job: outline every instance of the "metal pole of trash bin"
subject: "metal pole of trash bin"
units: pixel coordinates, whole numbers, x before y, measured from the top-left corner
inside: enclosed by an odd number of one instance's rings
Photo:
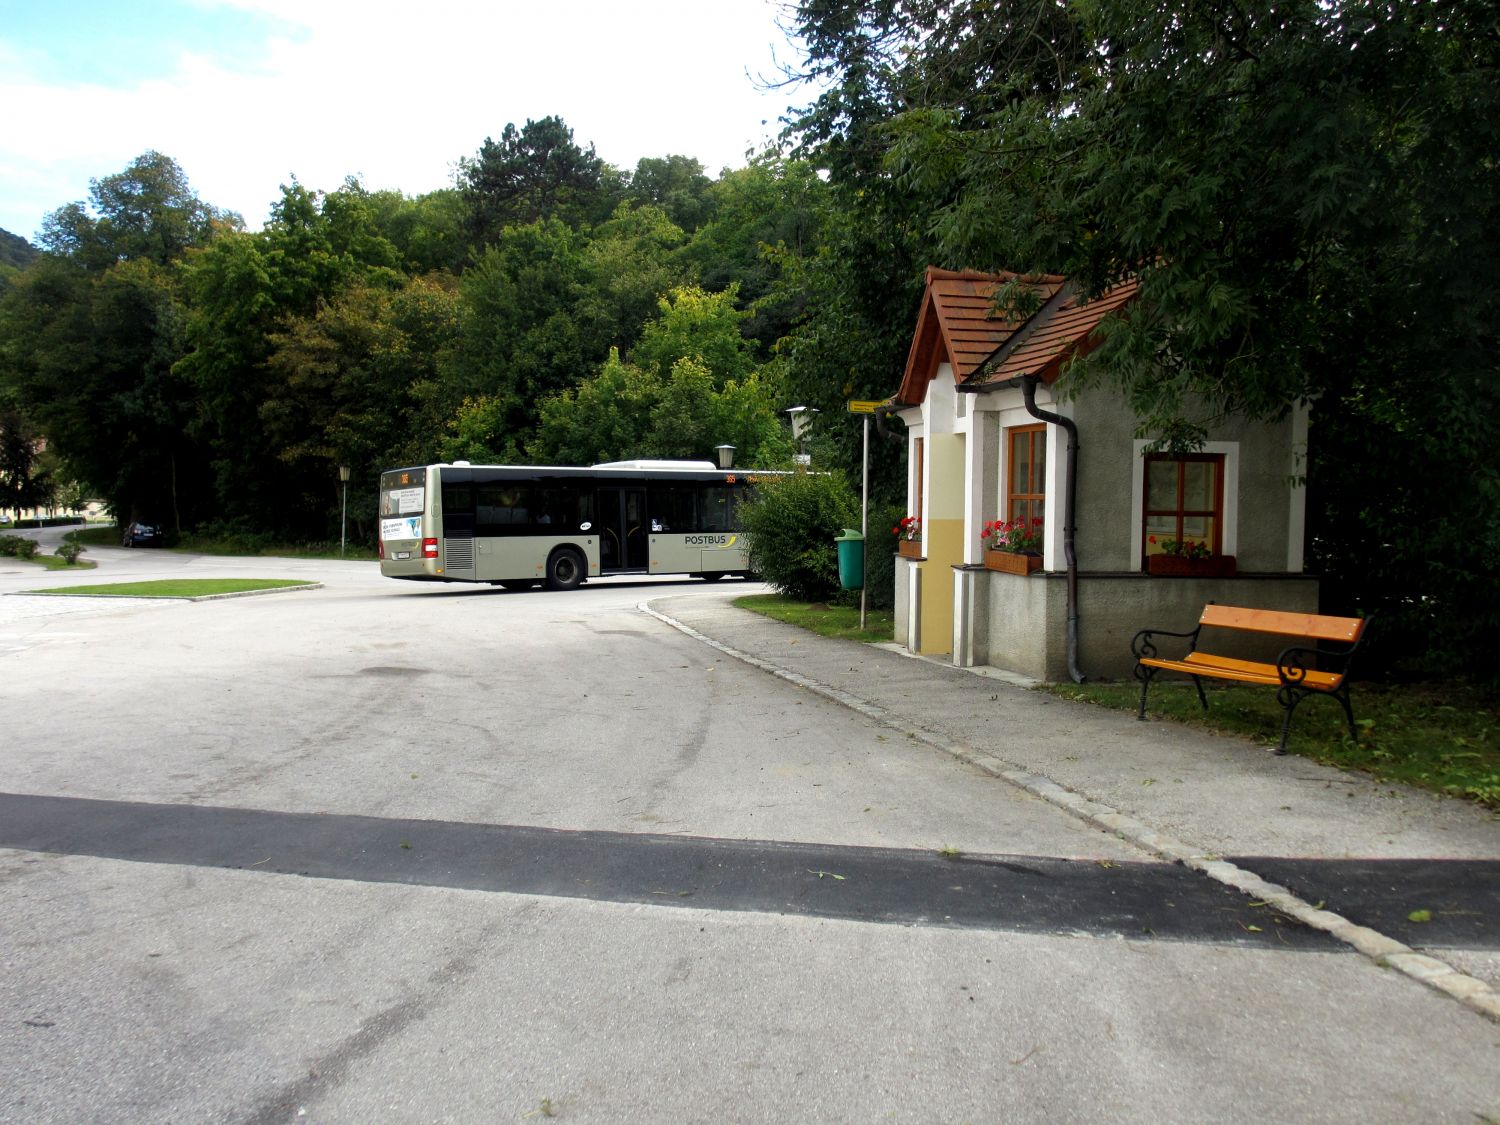
[[[866,413],[863,417],[862,487],[861,533],[864,539],[861,544],[862,560],[862,574],[865,580],[861,583],[860,596],[860,611],[859,628],[863,632],[866,627],[868,572],[868,483],[869,467],[868,460],[870,415]]]

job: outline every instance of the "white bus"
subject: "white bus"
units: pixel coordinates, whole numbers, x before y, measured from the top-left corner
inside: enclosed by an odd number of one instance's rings
[[[709,462],[641,461],[606,463],[589,468],[483,466],[460,462],[388,470],[380,476],[380,566],[385,577],[423,581],[481,582],[518,590],[545,583],[551,589],[573,589],[588,577],[613,574],[685,574],[712,581],[731,573],[749,577],[748,543],[740,530],[737,507],[761,474],[719,470]]]

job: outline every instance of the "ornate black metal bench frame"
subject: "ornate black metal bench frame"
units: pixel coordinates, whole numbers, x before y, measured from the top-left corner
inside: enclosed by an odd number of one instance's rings
[[[1362,639],[1369,619],[1336,617],[1224,606],[1209,602],[1192,632],[1175,632],[1159,629],[1140,630],[1131,641],[1131,650],[1137,661],[1133,674],[1141,683],[1138,719],[1144,721],[1148,688],[1157,673],[1164,670],[1190,675],[1205,711],[1209,708],[1202,684],[1202,677],[1274,687],[1284,712],[1278,754],[1285,754],[1293,711],[1304,699],[1314,695],[1332,696],[1343,706],[1352,739],[1358,740],[1348,686],[1348,666]],[[1299,643],[1283,649],[1274,664],[1219,656],[1197,648],[1204,627],[1280,635],[1317,643],[1318,648]],[[1162,658],[1155,647],[1157,638],[1186,639],[1187,653],[1179,659]]]

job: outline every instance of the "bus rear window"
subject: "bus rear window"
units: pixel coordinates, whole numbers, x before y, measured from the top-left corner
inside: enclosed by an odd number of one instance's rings
[[[419,515],[423,512],[425,491],[421,485],[390,488],[382,488],[380,496],[380,516],[387,517]]]

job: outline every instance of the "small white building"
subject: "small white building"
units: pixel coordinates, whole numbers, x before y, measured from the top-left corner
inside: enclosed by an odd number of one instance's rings
[[[896,568],[896,640],[915,653],[949,655],[957,666],[990,665],[1044,681],[1131,674],[1130,639],[1143,626],[1191,629],[1206,601],[1316,613],[1318,580],[1303,573],[1305,491],[1302,484],[1308,420],[1305,406],[1270,424],[1231,419],[1213,427],[1203,448],[1187,455],[1154,454],[1125,398],[1111,389],[1091,389],[1064,403],[1053,388],[1069,362],[1095,345],[1104,318],[1127,311],[1136,287],[1128,282],[1087,304],[1078,303],[1064,277],[1023,278],[1036,288],[1040,309],[1020,322],[993,315],[995,290],[1017,277],[930,269],[902,384],[884,410],[906,422],[908,451],[908,513],[920,520],[920,538],[900,545]],[[1037,559],[1026,561],[989,552],[981,536],[988,523],[1021,520],[1041,534]],[[1073,514],[1072,567],[1068,555],[1069,508]]]

